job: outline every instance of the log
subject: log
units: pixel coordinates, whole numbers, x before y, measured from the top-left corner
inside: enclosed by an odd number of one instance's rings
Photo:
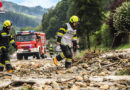
[[[117,63],[112,63],[104,66],[101,68],[95,69],[90,71],[89,74],[90,74],[95,71],[103,69],[111,66],[117,64],[121,63],[119,62],[115,62]]]

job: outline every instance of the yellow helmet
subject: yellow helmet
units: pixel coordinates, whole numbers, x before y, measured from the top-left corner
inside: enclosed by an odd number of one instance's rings
[[[3,24],[3,27],[7,27],[12,25],[11,21],[9,20],[5,20]]]
[[[74,16],[71,17],[70,20],[71,23],[78,22],[79,22],[79,17],[74,15]]]
[[[51,47],[54,45],[50,44],[50,48]]]

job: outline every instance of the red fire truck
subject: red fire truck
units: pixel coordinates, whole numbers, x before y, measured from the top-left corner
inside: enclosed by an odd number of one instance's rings
[[[46,56],[47,51],[46,46],[46,38],[45,33],[40,32],[28,31],[20,31],[22,32],[17,32],[16,37],[17,51],[17,59],[19,60],[23,59],[24,56],[24,59],[28,59],[28,56],[33,56],[34,58],[36,57],[38,59],[47,57]]]

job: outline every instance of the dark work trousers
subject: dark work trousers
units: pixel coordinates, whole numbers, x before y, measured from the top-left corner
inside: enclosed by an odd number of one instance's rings
[[[53,53],[53,52],[50,52],[50,56],[52,59]]]
[[[0,61],[0,71],[3,71],[5,66],[6,66],[6,70],[12,70],[12,67],[10,63],[10,59],[8,53],[8,51],[9,53],[8,48],[1,48]]]
[[[60,45],[62,52],[62,53],[56,56],[57,60],[60,61],[64,59],[65,58],[66,58],[65,67],[67,68],[71,67],[72,59],[73,55],[72,52],[71,47],[70,47],[66,45],[61,45],[63,44]]]

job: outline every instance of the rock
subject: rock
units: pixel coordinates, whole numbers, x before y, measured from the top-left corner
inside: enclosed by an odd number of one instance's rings
[[[82,65],[81,67],[79,64],[78,69],[82,69]]]
[[[122,89],[127,87],[124,85],[118,85],[118,88]]]
[[[62,70],[58,70],[60,71],[56,71],[56,74],[64,74],[66,72]]]
[[[68,89],[62,89],[65,90],[70,90]]]
[[[86,85],[86,83],[80,82],[75,82],[76,85],[81,87],[85,87]]]
[[[99,76],[105,76],[107,74],[105,72],[101,72],[100,74],[99,72]]]
[[[80,90],[80,87],[75,85],[73,85],[73,87],[69,90]]]
[[[38,63],[37,62],[34,66],[34,68],[40,68],[40,64]]]
[[[66,73],[73,73],[73,70],[70,68],[69,67],[66,71]]]
[[[87,81],[86,86],[90,86],[90,83],[88,82]]]
[[[76,78],[76,81],[83,81],[83,78],[80,76],[76,76],[75,80]]]
[[[110,90],[117,90],[115,86],[110,86]]]
[[[52,87],[56,90],[60,90],[60,88],[57,82],[53,81],[52,83]]]
[[[43,88],[41,87],[39,87],[38,90],[43,90]]]
[[[68,86],[70,89],[73,85],[73,82],[68,82]]]
[[[83,63],[82,66],[84,68],[88,68],[88,65],[85,63]]]
[[[53,66],[49,63],[47,63],[44,65],[44,69],[46,69],[50,67],[51,67]]]
[[[45,85],[50,85],[52,83],[48,81],[48,82],[45,83]]]
[[[54,89],[50,86],[46,85],[42,87],[43,89],[44,90],[52,90]]]
[[[9,76],[4,76],[3,79],[11,79],[13,77]]]
[[[78,69],[76,66],[75,66],[71,67],[71,68],[74,74],[75,73],[76,73]]]
[[[20,71],[21,67],[15,67],[15,70]]]
[[[109,89],[109,85],[104,85],[100,86],[100,88],[101,90],[105,90]]]
[[[84,69],[82,69],[82,73],[81,71],[79,75],[81,76],[88,75],[88,71],[87,71]]]
[[[87,82],[89,79],[88,75],[84,75],[83,78],[84,82]]]
[[[93,87],[100,87],[100,83],[95,82],[93,85]]]

